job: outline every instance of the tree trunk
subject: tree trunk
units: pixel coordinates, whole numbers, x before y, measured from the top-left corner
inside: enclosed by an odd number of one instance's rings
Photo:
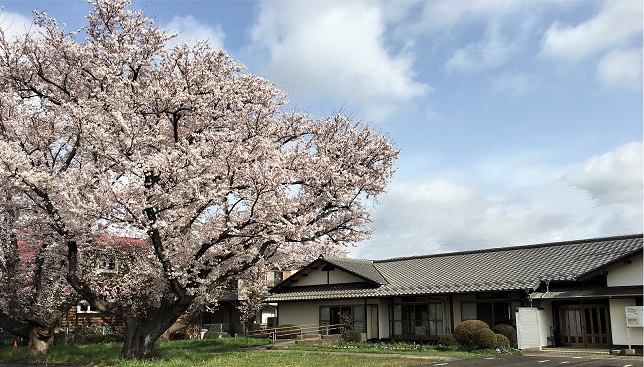
[[[169,309],[158,309],[153,311],[148,311],[147,317],[139,316],[127,317],[123,317],[125,325],[124,334],[124,343],[122,351],[122,357],[126,359],[147,360],[151,360],[156,356],[155,351],[155,343],[164,332],[178,319],[179,315]]]
[[[179,317],[176,322],[175,322],[162,334],[159,340],[165,340],[165,341],[169,340],[169,336],[174,332],[192,324],[194,320],[201,316],[202,308],[198,307],[190,307],[182,316],[184,317]]]
[[[53,346],[54,336],[54,327],[48,327],[34,326],[30,329],[29,336],[29,341],[27,349],[27,355],[31,356],[48,354],[51,350]]]

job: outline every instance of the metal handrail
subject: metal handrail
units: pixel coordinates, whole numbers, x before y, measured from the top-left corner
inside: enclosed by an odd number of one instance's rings
[[[329,335],[330,331],[340,329],[341,324],[306,324],[304,325],[300,325],[280,326],[272,328],[264,328],[259,330],[249,331],[245,333],[247,337],[260,336],[267,336],[273,345],[279,336],[292,335],[317,334]]]

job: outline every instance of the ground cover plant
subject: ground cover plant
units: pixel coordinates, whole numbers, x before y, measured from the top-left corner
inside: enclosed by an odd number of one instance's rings
[[[436,344],[408,343],[370,342],[352,343],[341,343],[337,342],[324,345],[294,344],[284,347],[290,350],[325,351],[338,351],[358,353],[393,354],[403,354],[427,356],[464,358],[487,356],[506,355],[516,355],[521,352],[512,348],[503,349],[495,348],[490,348],[478,349],[456,345],[448,346],[443,346]]]
[[[336,366],[375,367],[384,366],[401,367],[421,364],[418,359],[382,356],[368,357],[361,355],[351,355],[335,353],[318,353],[307,351],[295,351],[286,353],[258,352],[250,347],[268,343],[267,339],[237,338],[220,338],[204,340],[186,340],[162,342],[157,344],[158,358],[150,361],[139,361],[123,359],[120,355],[121,344],[116,343],[85,345],[63,345],[55,347],[50,354],[36,357],[27,356],[25,348],[13,349],[9,347],[0,348],[0,362],[29,362],[53,364],[67,364],[89,366],[143,367],[161,367],[216,366],[239,367],[251,366],[276,367],[331,367]],[[428,363],[432,361],[422,361]]]

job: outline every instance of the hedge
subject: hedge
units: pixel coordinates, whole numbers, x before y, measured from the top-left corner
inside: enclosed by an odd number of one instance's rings
[[[513,326],[505,324],[500,324],[491,329],[497,334],[500,334],[506,336],[506,337],[509,341],[510,345],[510,347],[516,347],[517,345],[517,334],[516,330]]]
[[[479,320],[467,320],[458,324],[454,330],[453,334],[456,340],[461,346],[473,348],[477,348],[474,335],[478,330],[490,330],[488,325],[484,322]]]
[[[501,334],[495,334],[496,336],[496,341],[495,348],[497,348],[503,350],[507,350],[511,348],[510,342],[506,336]]]
[[[342,336],[343,340],[347,342],[358,343],[362,341],[362,335],[360,332],[353,330],[346,330]]]

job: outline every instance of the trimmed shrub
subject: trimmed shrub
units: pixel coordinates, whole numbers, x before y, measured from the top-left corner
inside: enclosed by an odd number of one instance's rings
[[[346,330],[343,335],[342,337],[344,341],[354,343],[358,343],[362,341],[362,334],[359,332],[355,330]]]
[[[510,344],[510,347],[516,347],[517,345],[517,334],[516,330],[513,326],[505,324],[500,324],[491,329],[497,334],[505,335],[508,339]]]
[[[510,342],[506,336],[501,334],[495,334],[496,338],[496,342],[495,347],[496,348],[503,350],[507,350],[511,348]]]
[[[301,330],[300,326],[291,324],[286,324],[282,325],[279,325],[276,331],[278,340],[279,339],[291,339],[296,337],[296,336],[301,334]]]
[[[475,331],[473,335],[473,346],[477,349],[491,349],[495,348],[496,342],[496,335],[493,331],[489,329],[480,329]]]
[[[458,344],[453,334],[444,334],[439,337],[438,344],[441,347],[450,347],[458,345]]]
[[[467,320],[458,324],[454,330],[453,334],[455,339],[457,343],[464,347],[477,348],[476,344],[474,341],[474,334],[479,330],[490,330],[488,325],[484,322],[479,320]]]

